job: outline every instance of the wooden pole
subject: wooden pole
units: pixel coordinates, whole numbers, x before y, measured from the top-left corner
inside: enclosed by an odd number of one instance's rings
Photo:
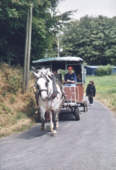
[[[23,90],[24,94],[27,90],[28,88],[29,79],[30,69],[30,61],[31,47],[31,42],[32,28],[32,14],[33,4],[30,4],[30,9],[29,7],[27,17],[26,32],[26,37],[25,46],[25,50],[24,65],[24,77]]]
[[[28,44],[28,35],[29,21],[29,8],[28,11],[27,17],[26,30],[26,35],[25,46],[25,50],[24,63],[24,71],[23,84],[23,92],[25,93],[26,92],[26,88],[27,76],[27,58]]]
[[[60,57],[60,48],[59,37],[59,33],[57,36],[57,57]]]
[[[28,84],[30,76],[30,61],[31,47],[31,43],[32,29],[32,10],[33,6],[31,3],[29,11],[29,18],[30,18],[29,22],[30,20],[29,25],[29,36],[28,34],[29,40],[28,50],[28,54],[27,67],[27,79],[26,90],[28,88]]]

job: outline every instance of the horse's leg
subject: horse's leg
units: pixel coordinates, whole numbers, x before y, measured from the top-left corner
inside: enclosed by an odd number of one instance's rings
[[[56,115],[56,130],[59,126],[59,116],[57,112]]]
[[[57,115],[54,111],[52,112],[53,118],[53,125],[54,123],[53,129],[53,133],[56,134],[56,129],[57,129],[56,125],[57,119]]]
[[[45,113],[41,113],[41,130],[45,130]]]
[[[50,112],[50,131],[53,132],[53,122],[52,119],[53,121],[52,116],[52,112]]]
[[[41,130],[45,130],[45,120],[43,118],[41,121]]]

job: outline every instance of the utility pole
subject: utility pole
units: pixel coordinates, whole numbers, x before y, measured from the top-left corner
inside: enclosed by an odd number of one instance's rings
[[[31,47],[31,43],[32,27],[32,14],[33,4],[30,4],[28,11],[27,17],[26,30],[26,36],[25,45],[25,49],[24,64],[24,71],[23,86],[23,92],[25,93],[27,91],[28,87],[30,71],[30,61]]]
[[[57,38],[57,44],[58,52],[57,57],[60,57],[60,47],[59,36]]]
[[[59,33],[57,36],[57,57],[60,57],[60,46],[59,37]]]

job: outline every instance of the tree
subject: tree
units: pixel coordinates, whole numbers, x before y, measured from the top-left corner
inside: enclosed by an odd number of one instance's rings
[[[90,17],[86,16],[82,18],[78,21],[79,20],[72,22],[66,26],[64,30],[64,34],[62,38],[62,42],[64,51],[63,50],[63,55],[70,55],[74,56],[75,55],[81,57],[89,64],[94,64],[94,65],[98,64],[102,64],[104,65],[110,63],[108,64],[113,64],[114,61],[116,61],[115,59],[116,57],[115,53],[116,47],[116,18],[109,18],[101,16],[97,17]]]
[[[24,56],[25,38],[26,32],[25,34],[27,16],[27,12],[29,5],[30,2],[33,3],[34,9],[33,7],[32,39],[31,60],[42,58],[45,56],[46,50],[53,56],[54,49],[56,48],[56,35],[58,31],[62,26],[64,22],[64,20],[67,20],[70,13],[65,13],[61,15],[57,15],[56,8],[59,1],[60,0],[5,0],[1,0],[0,7],[0,35],[1,39],[0,40],[0,61],[8,62],[10,64],[18,64],[23,65],[24,60]]]

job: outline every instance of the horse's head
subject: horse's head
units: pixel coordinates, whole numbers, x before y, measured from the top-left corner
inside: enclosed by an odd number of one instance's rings
[[[36,84],[39,92],[39,96],[40,95],[42,100],[47,100],[49,98],[51,86],[52,86],[51,78],[52,74],[50,71],[51,70],[45,69],[41,69],[40,71],[39,69],[37,73],[34,72],[34,74],[37,79]]]

